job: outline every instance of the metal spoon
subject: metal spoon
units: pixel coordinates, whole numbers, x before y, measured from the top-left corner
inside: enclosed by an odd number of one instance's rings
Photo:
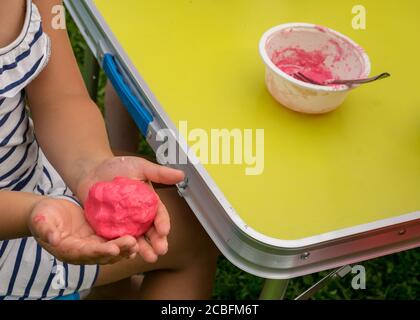
[[[347,86],[358,84],[363,84],[387,78],[391,76],[390,73],[383,73],[377,76],[368,78],[361,79],[347,80],[329,80],[324,83],[323,83],[316,81],[305,75],[301,72],[298,72],[293,75],[297,78],[302,81],[314,84],[319,85],[325,86],[333,84],[342,85],[349,85]]]

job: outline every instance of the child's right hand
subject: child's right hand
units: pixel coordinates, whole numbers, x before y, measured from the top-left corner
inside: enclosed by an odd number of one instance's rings
[[[45,249],[61,261],[72,264],[110,264],[115,263],[124,258],[134,258],[138,250],[138,245],[136,239],[130,236],[123,237],[110,241],[108,241],[96,235],[89,225],[84,216],[83,209],[69,201],[65,200],[48,198],[41,201],[35,206],[29,218],[28,225],[33,235],[40,244]]]

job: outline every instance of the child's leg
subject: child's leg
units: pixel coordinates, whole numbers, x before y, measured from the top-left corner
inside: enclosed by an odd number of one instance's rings
[[[145,277],[139,293],[139,298],[144,299],[210,299],[215,274],[218,251],[197,220],[187,205],[178,195],[175,189],[159,189],[157,192],[168,209],[171,219],[171,231],[168,238],[169,244],[169,252],[154,264],[145,263],[141,258],[123,261],[114,265],[102,266],[95,286],[100,286],[119,281],[140,273],[144,273]]]
[[[111,84],[108,83],[106,87],[105,98],[105,120],[111,146],[112,149],[121,152],[128,152],[135,153],[138,151],[139,139],[139,132],[134,122],[122,104]]]
[[[130,278],[124,279],[118,282],[98,287],[93,288],[88,295],[84,300],[139,300],[140,290],[142,282],[144,277],[141,275],[137,275]]]

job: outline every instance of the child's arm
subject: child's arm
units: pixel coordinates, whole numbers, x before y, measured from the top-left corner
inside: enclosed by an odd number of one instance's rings
[[[137,250],[136,240],[130,237],[124,237],[108,242],[95,235],[93,231],[85,222],[83,211],[79,206],[67,200],[55,199],[24,192],[0,191],[0,241],[34,236],[42,246],[61,261],[76,264],[107,264],[116,262],[136,254]]]
[[[90,99],[86,90],[70,45],[66,30],[54,30],[51,26],[51,9],[54,5],[61,4],[61,0],[34,0],[40,10],[43,20],[44,31],[50,36],[52,43],[52,54],[49,64],[39,77],[32,82],[27,91],[37,138],[44,152],[70,188],[83,203],[86,197],[90,186],[97,181],[105,181],[110,180],[116,176],[123,176],[160,183],[173,184],[183,180],[184,175],[180,171],[156,165],[139,158],[114,158],[109,145],[103,119],[97,107]],[[158,210],[158,214],[153,227],[147,233],[150,243],[143,237],[138,240],[140,254],[147,260],[153,262],[158,255],[166,253],[167,247],[167,237],[170,227],[168,213],[161,202]],[[147,252],[153,252],[157,255],[148,255]],[[147,256],[153,257],[148,260]]]
[[[0,191],[0,241],[4,240],[13,239],[32,236],[28,226],[28,220],[33,208],[42,200],[46,197],[36,195],[31,193],[4,191]]]
[[[48,158],[61,175],[72,191],[77,193],[77,186],[80,179],[93,167],[104,160],[113,156],[109,146],[104,123],[100,112],[95,104],[90,99],[77,65],[67,34],[67,30],[53,30],[51,23],[53,16],[51,10],[54,5],[61,4],[61,0],[35,0],[43,19],[43,29],[51,38],[52,48],[50,61],[46,68],[27,88],[29,103],[38,141]]]
[[[54,5],[61,4],[61,0],[33,0],[39,6],[43,19],[43,26],[46,33],[50,36],[52,44],[52,51],[50,61],[46,68],[27,88],[30,109],[34,122],[37,139],[47,157],[63,178],[72,191],[83,201],[87,192],[79,192],[81,182],[93,171],[98,172],[97,167],[101,168],[99,178],[113,178],[109,175],[103,176],[106,166],[100,166],[107,162],[112,162],[111,167],[115,168],[113,153],[110,148],[103,118],[99,110],[95,104],[89,97],[72,51],[66,30],[54,30],[51,26],[51,9]],[[183,173],[179,171],[154,165],[146,161],[133,160],[124,165],[118,165],[118,170],[114,170],[111,174],[149,179],[154,182],[173,184],[183,179]],[[147,176],[149,172],[153,173],[158,172],[158,176],[154,174]]]

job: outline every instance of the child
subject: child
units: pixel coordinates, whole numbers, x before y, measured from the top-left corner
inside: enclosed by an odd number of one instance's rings
[[[94,103],[88,97],[65,31],[52,29],[51,23],[53,6],[61,4],[61,0],[1,0],[0,21],[0,299],[51,299],[118,282],[141,273],[145,275],[140,292],[135,292],[136,298],[151,299],[202,299],[210,296],[218,252],[187,206],[178,196],[174,188],[156,190],[161,200],[153,228],[141,239],[126,236],[109,242],[96,236],[85,220],[83,211],[79,204],[84,202],[89,189],[95,182],[112,180],[116,175],[173,185],[184,178],[182,172],[153,164],[143,159],[134,157],[117,158],[112,155],[101,115]],[[56,279],[60,271],[64,273],[64,285]],[[132,292],[123,292],[119,297],[133,297]],[[112,289],[108,286],[108,297],[112,297]]]

